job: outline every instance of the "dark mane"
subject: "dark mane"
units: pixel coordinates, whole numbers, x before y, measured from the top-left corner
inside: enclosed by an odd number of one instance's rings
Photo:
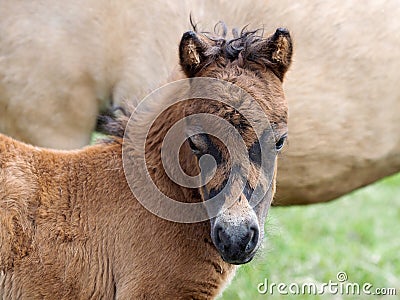
[[[211,41],[213,41],[215,44],[208,52],[209,55],[225,54],[225,57],[231,61],[237,60],[241,57],[249,59],[249,55],[253,49],[257,48],[266,38],[263,38],[264,30],[263,28],[252,30],[247,29],[248,25],[244,26],[240,31],[236,28],[232,28],[232,38],[227,38],[228,28],[224,22],[220,21],[214,27],[214,32],[208,32],[204,31],[199,33],[203,35]],[[194,31],[197,32],[197,25],[191,22]]]
[[[123,138],[126,127],[132,111],[132,109],[128,104],[126,109],[120,106],[112,108],[104,112],[97,117],[96,130],[98,132],[106,135],[112,138]]]

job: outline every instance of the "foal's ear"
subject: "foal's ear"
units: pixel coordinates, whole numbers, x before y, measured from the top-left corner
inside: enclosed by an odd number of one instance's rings
[[[206,52],[209,46],[206,42],[193,31],[189,31],[184,33],[181,40],[179,48],[179,52],[180,64],[183,70],[188,77],[193,77],[201,68],[206,60]]]
[[[284,76],[290,65],[292,61],[293,46],[292,41],[290,34],[288,30],[284,28],[278,28],[273,35],[266,39],[262,46],[258,51],[260,51],[259,55],[266,58],[268,67],[270,67],[281,81],[283,80]]]

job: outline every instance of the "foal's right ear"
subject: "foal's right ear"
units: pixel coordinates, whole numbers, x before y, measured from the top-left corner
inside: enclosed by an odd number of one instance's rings
[[[189,31],[184,33],[180,43],[179,50],[180,64],[183,70],[188,77],[192,77],[203,67],[206,60],[206,52],[209,47],[207,43],[203,40],[193,31]]]

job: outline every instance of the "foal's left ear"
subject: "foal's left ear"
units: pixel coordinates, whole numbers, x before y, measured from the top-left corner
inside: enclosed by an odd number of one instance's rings
[[[273,35],[272,35],[266,40],[258,51],[259,51],[258,55],[266,58],[268,63],[268,67],[270,67],[278,77],[282,81],[286,72],[288,69],[292,61],[293,46],[292,41],[290,34],[288,30],[284,28],[278,28]]]
[[[193,31],[189,31],[184,33],[181,40],[179,48],[180,65],[185,73],[188,77],[192,77],[203,67],[206,60],[206,52],[210,46],[198,35]]]

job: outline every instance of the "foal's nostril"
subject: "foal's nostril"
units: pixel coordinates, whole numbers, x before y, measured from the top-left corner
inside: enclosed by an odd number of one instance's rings
[[[216,239],[217,245],[225,251],[226,251],[229,249],[231,242],[226,232],[222,227],[223,226],[217,226],[216,231]]]
[[[251,226],[249,230],[250,233],[249,236],[250,237],[247,243],[245,251],[248,252],[248,253],[253,251],[257,245],[258,244],[259,234],[258,226]]]

